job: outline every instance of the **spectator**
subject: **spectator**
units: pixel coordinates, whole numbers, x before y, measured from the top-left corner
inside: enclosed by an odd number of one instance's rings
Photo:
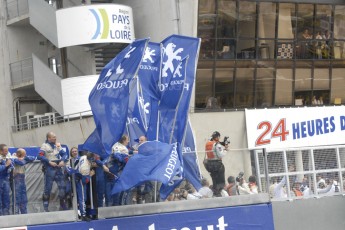
[[[301,186],[302,183],[296,179],[292,186],[293,195],[296,197],[303,197],[303,192],[300,190]]]
[[[308,197],[309,196],[311,191],[310,190],[308,184],[308,178],[306,177],[305,176],[302,180],[301,187],[300,185],[300,189],[302,192],[304,197]]]
[[[256,178],[256,176],[252,175],[248,178],[249,184],[249,188],[251,193],[249,194],[258,194],[258,188]]]
[[[335,190],[334,184],[333,180],[327,179],[325,181],[325,185],[321,185],[324,183],[320,183],[320,188],[317,189],[317,194],[332,194],[335,192],[331,190],[333,189]],[[326,185],[328,186],[325,186]]]
[[[244,178],[244,177],[239,178],[238,186],[237,187],[239,196],[240,195],[253,194],[257,194],[258,192],[256,184],[256,180],[255,176],[250,176],[249,179],[250,179],[249,183],[246,182]]]
[[[221,197],[228,197],[229,196],[226,190],[224,189],[222,189],[221,192]]]
[[[325,32],[323,36],[321,37],[324,39],[328,40],[332,37],[331,36],[329,32],[329,30],[325,30]]]
[[[228,184],[225,188],[225,189],[227,192],[229,196],[233,196],[238,195],[237,192],[237,188],[235,180],[236,179],[232,176],[230,176],[227,178]]]
[[[49,204],[50,196],[54,180],[58,187],[58,196],[60,200],[60,207],[63,211],[68,209],[66,203],[65,196],[66,186],[63,168],[68,160],[68,156],[63,148],[62,148],[60,143],[56,141],[56,135],[52,132],[48,132],[46,135],[46,140],[41,146],[39,154],[37,158],[43,163],[44,181],[43,203],[44,211],[49,213]]]
[[[328,194],[332,194],[337,193],[341,190],[339,190],[339,185],[337,181],[338,180],[332,179],[326,179],[326,184],[331,186],[331,189],[326,193]]]
[[[303,31],[302,36],[304,39],[312,39],[312,37],[309,33],[309,31],[307,28]]]
[[[315,39],[322,40],[320,39],[324,39],[323,38],[320,31],[319,30],[316,34]]]
[[[3,144],[0,144],[0,216],[5,215],[9,215],[10,205],[10,182],[9,180],[10,174],[13,168],[12,160],[11,160],[7,145]]]
[[[13,177],[15,189],[14,188],[15,194],[15,213],[18,214],[26,214],[27,212],[27,203],[28,203],[26,186],[25,177],[25,166],[26,164],[34,161],[36,157],[30,156],[26,156],[26,152],[23,148],[19,148],[16,152],[15,156],[13,159],[14,164]]]
[[[324,188],[325,184],[325,181],[322,177],[321,175],[317,175],[317,188],[322,188],[321,185],[322,183]]]
[[[188,192],[186,199],[189,200],[194,200],[203,198],[203,197],[200,193],[199,194],[196,190],[192,185],[188,185],[190,186],[186,187],[186,191]]]
[[[205,178],[201,180],[201,185],[203,186],[199,189],[198,193],[202,195],[203,198],[212,198],[213,196],[213,192],[210,188],[210,186],[209,181]]]
[[[276,182],[274,185],[274,198],[287,198],[287,195],[285,187],[286,183],[286,177],[285,175],[279,183]]]
[[[216,131],[212,134],[212,136],[211,140],[206,143],[205,150],[206,157],[205,162],[206,170],[210,173],[212,180],[213,187],[215,196],[221,196],[221,190],[224,188],[225,184],[225,168],[223,162],[222,164],[222,159],[225,155],[227,152],[227,148],[220,144],[220,133]]]
[[[270,181],[271,183],[269,187],[269,194],[270,198],[274,198],[275,194],[274,191],[276,184],[277,186],[277,182],[276,178],[270,178]]]

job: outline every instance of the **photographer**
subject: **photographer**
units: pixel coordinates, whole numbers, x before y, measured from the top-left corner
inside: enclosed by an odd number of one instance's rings
[[[256,177],[253,175],[249,177],[249,183],[246,182],[243,176],[244,176],[244,173],[242,172],[240,172],[238,176],[237,178],[236,176],[236,180],[238,183],[238,191],[239,195],[252,194],[257,194],[258,192],[258,188],[256,184]]]
[[[222,159],[225,155],[227,153],[228,145],[224,146],[220,143],[219,138],[220,140],[220,133],[216,131],[212,133],[212,137],[211,140],[206,143],[205,150],[205,162],[204,162],[206,169],[210,174],[212,179],[213,187],[215,196],[221,196],[221,190],[224,188],[225,184],[225,168],[222,162]]]

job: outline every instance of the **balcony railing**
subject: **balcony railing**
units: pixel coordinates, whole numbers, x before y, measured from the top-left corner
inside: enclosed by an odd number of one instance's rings
[[[92,111],[85,111],[77,113],[63,116],[61,116],[57,113],[52,112],[41,114],[36,114],[31,112],[27,112],[26,115],[20,116],[20,123],[12,126],[12,132],[16,132],[25,130],[29,130],[42,127],[45,126],[68,122],[74,120],[86,118],[92,116]]]
[[[33,69],[33,65],[32,58],[29,58],[16,62],[10,64],[11,84],[12,88],[18,86],[25,84],[33,83],[34,78]]]

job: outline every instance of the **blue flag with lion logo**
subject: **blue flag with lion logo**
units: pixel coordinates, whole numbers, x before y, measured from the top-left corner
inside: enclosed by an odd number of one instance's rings
[[[184,141],[188,119],[188,111],[193,87],[195,80],[196,69],[200,45],[200,39],[178,35],[172,35],[162,41],[162,68],[160,84],[161,98],[159,110],[159,141],[170,143],[176,142],[182,144]],[[181,166],[168,185],[162,185],[160,189],[161,197],[167,197],[181,182],[185,176],[184,172],[185,170],[183,161],[182,159]],[[171,92],[167,93],[165,91],[171,91],[175,92],[175,95],[171,95]],[[173,90],[177,88],[182,89],[183,90]],[[176,105],[176,98],[178,99],[178,103]]]

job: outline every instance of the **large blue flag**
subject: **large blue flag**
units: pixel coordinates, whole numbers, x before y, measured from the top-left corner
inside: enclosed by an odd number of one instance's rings
[[[161,71],[162,58],[161,57],[161,43],[154,43],[150,42],[147,47],[141,64],[138,73],[139,83],[140,81],[139,95],[142,108],[141,113],[146,123],[146,135],[148,140],[157,140],[158,112],[158,104],[160,99],[159,82]]]
[[[98,134],[104,149],[107,153],[111,153],[111,149],[114,143],[118,141],[124,132],[127,118],[129,95],[129,83],[136,74],[142,59],[148,40],[149,39],[142,39],[134,42],[121,51],[115,58],[104,67],[96,84],[92,90],[89,97],[89,101],[92,111]],[[85,145],[87,147],[93,144],[86,142]]]
[[[131,157],[127,163],[121,175],[116,182],[112,190],[113,195],[114,194],[124,191],[141,184],[146,181],[158,181],[165,185],[169,183],[173,177],[181,167],[181,162],[182,158],[181,153],[181,146],[176,143],[170,144],[164,143],[157,141],[147,141],[139,146],[138,153]]]
[[[196,38],[188,37],[177,35],[173,35],[163,40],[163,61],[160,87],[162,94],[162,101],[164,98],[165,91],[168,89],[172,82],[182,82],[181,78],[185,76],[183,83],[183,90],[181,96],[175,96],[181,98],[177,106],[176,111],[172,112],[162,113],[159,119],[159,136],[162,141],[172,140],[174,142],[183,143],[186,131],[189,107],[192,91],[195,79],[197,61],[200,45],[200,39]],[[160,191],[161,195],[167,197],[181,182],[184,176],[183,177],[176,175],[169,185],[162,185]],[[181,72],[182,68],[181,63],[182,57],[189,57],[185,67],[185,72]],[[186,170],[182,162],[184,171]]]

